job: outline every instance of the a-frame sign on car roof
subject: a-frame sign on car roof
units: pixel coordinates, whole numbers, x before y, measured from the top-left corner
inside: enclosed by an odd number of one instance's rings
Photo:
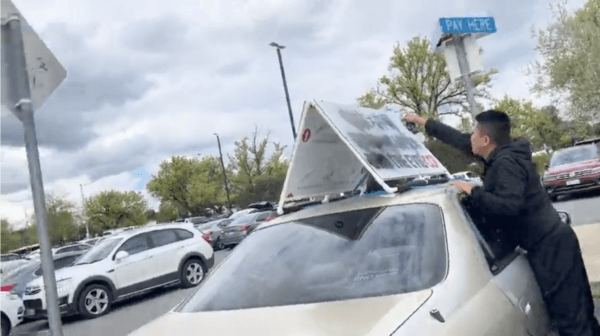
[[[385,182],[413,177],[449,174],[447,170],[429,151],[402,123],[398,111],[387,109],[376,110],[355,105],[342,105],[319,101],[307,101],[304,105],[299,127],[300,131],[294,147],[290,164],[279,203],[279,212],[283,213],[283,205],[287,202],[314,197],[334,195],[354,190],[369,174],[388,193],[397,192],[396,188],[391,187]]]

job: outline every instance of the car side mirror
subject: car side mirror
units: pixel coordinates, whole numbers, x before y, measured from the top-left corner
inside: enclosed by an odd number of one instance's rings
[[[564,224],[569,225],[571,224],[571,220],[570,216],[567,212],[563,211],[558,211],[559,216]]]
[[[128,252],[124,251],[118,251],[115,257],[116,261],[119,261],[124,259],[128,257],[129,256]]]

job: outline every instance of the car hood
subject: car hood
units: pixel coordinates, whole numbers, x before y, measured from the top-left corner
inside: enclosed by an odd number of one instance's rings
[[[55,271],[55,278],[56,282],[79,276],[82,274],[93,274],[93,264],[87,264],[83,265],[80,265],[62,268]],[[44,286],[43,276],[38,276],[27,284],[27,286]]]
[[[145,336],[170,334],[177,335],[259,335],[263,336],[302,335],[390,335],[422,305],[432,295],[433,291],[429,289],[412,293],[371,298],[319,303],[225,311],[186,313],[173,310],[150,323],[131,333],[130,336]]]
[[[573,164],[560,166],[553,168],[549,168],[547,173],[554,175],[575,172],[583,170],[591,169],[600,168],[600,158],[595,160],[591,160],[579,162]]]

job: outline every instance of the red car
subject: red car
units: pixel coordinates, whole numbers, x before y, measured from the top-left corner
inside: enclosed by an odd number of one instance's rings
[[[600,189],[600,142],[591,142],[593,143],[580,144],[554,152],[549,163],[546,167],[546,172],[542,179],[544,185],[550,198],[554,201],[558,200],[558,196],[589,190]]]

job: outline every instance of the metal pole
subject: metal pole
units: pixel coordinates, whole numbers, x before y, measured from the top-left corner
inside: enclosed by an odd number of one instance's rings
[[[474,93],[474,86],[470,76],[470,71],[467,57],[463,39],[460,35],[453,35],[453,41],[455,45],[460,71],[461,71],[462,79],[465,85],[467,96],[468,101],[471,108],[471,113],[474,118],[478,113],[479,115],[478,107],[475,100]]]
[[[279,61],[282,78],[285,92],[288,109],[289,113],[292,130],[294,139],[295,140],[297,135],[296,133],[293,116],[290,100],[289,95],[284,69],[282,61],[281,50],[280,46],[276,47]]]
[[[58,299],[52,254],[48,233],[44,191],[34,119],[34,113],[31,101],[31,95],[25,58],[20,18],[14,14],[8,21],[11,56],[10,63],[11,79],[14,86],[15,92],[20,100],[16,105],[15,115],[22,121],[24,128],[24,139],[28,162],[33,200],[36,217],[37,230],[41,253],[41,262],[46,298],[48,319],[51,335],[56,336],[63,336],[62,327],[58,304]]]
[[[86,204],[83,190],[83,186],[84,185],[80,184],[81,195],[82,199],[82,219],[84,220],[86,231],[86,239],[89,239],[89,229],[87,220],[84,218],[85,208],[85,204]]]
[[[220,155],[220,163],[221,161],[223,175],[226,192],[228,204],[230,212],[231,212],[232,207],[230,199],[228,184],[226,176],[226,172],[223,159],[221,148],[220,139],[217,133],[213,133],[215,134],[217,138]]]

